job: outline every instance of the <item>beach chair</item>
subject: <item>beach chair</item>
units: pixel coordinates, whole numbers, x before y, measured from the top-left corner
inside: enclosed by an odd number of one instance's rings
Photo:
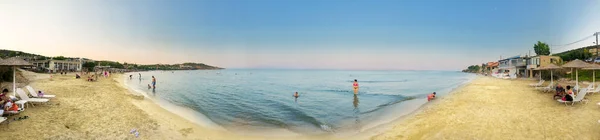
[[[0,117],[0,123],[2,123],[8,119],[5,117]]]
[[[545,87],[536,87],[535,89],[545,92],[548,92],[554,90],[553,87],[554,89],[554,84],[555,83],[551,82]]]
[[[17,88],[17,94],[21,99],[22,100],[27,101],[27,103],[28,103],[35,107],[33,104],[34,103],[46,103],[50,100],[48,99],[36,98],[29,98],[25,92],[25,91],[20,88]]]
[[[39,97],[37,93],[36,91],[35,93],[36,89],[35,91],[31,86],[26,86],[26,88],[29,92],[32,97],[39,98],[53,98],[56,96],[54,95],[50,95],[44,94],[43,97]]]
[[[600,86],[600,85],[599,83],[597,87],[596,85],[596,88],[594,88],[590,90],[588,90],[588,93],[592,93],[591,94],[595,93],[600,92],[600,87],[599,88],[598,86]]]
[[[529,84],[529,86],[535,87],[542,86],[545,81],[546,80],[541,80],[537,83]]]
[[[566,105],[570,102],[572,106],[573,104],[577,102],[582,102],[587,100],[584,100],[585,95],[587,94],[587,90],[586,88],[582,88],[578,93],[573,99],[573,101],[564,101],[561,99],[556,100],[560,103],[564,103]],[[569,96],[571,95],[569,94],[568,94]]]

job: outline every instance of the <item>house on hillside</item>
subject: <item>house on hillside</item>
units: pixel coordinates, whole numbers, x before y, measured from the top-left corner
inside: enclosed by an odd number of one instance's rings
[[[527,68],[528,72],[527,73],[528,77],[532,78],[536,73],[533,70],[533,69],[546,66],[550,64],[555,64],[557,65],[562,62],[562,60],[559,56],[555,56],[538,55],[538,56],[527,57]]]
[[[499,65],[498,66],[499,73],[508,73],[510,77],[519,77],[526,76],[526,57],[523,57],[519,55],[517,56],[515,56],[504,59],[498,61]]]

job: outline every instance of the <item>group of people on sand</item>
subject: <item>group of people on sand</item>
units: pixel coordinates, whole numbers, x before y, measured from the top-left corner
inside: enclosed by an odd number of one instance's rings
[[[4,89],[4,91],[3,89],[1,94],[0,92],[0,108],[2,108],[0,115],[10,114],[11,113],[15,113],[19,111],[19,106],[14,103],[13,99],[11,99],[8,95],[8,89]]]
[[[553,98],[556,99],[560,99],[564,101],[573,101],[573,97],[577,96],[576,95],[576,92],[574,92],[574,89],[569,85],[566,86],[566,89],[561,86],[562,85],[557,85],[555,89],[556,93]]]

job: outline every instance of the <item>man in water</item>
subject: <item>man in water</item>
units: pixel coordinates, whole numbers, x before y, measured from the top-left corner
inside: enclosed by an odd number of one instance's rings
[[[435,98],[436,92],[432,92],[434,93],[430,94],[427,96],[428,100],[429,101],[433,100]]]
[[[132,75],[129,75],[131,81],[132,78]]]
[[[152,76],[152,85],[153,89],[155,89],[156,81],[156,80],[154,76]]]
[[[141,81],[141,73],[137,73],[139,74],[139,78]]]
[[[300,97],[299,96],[298,92],[295,92],[295,94],[293,96],[296,98]]]

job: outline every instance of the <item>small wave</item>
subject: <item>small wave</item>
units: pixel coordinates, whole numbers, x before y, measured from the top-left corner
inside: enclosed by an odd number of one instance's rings
[[[398,80],[382,81],[357,81],[360,83],[397,83],[404,82],[408,82],[408,80],[404,79],[406,80]],[[346,82],[355,82],[352,80],[348,81]]]
[[[331,127],[325,124],[321,124],[320,127],[323,131],[330,132],[331,133],[335,132]]]
[[[391,102],[387,102],[389,103],[379,105],[374,109],[360,113],[361,114],[368,114],[379,110],[384,108],[385,107],[397,104],[398,103],[404,102],[404,101],[416,99],[416,97],[412,96],[408,96],[410,97],[406,97],[400,100],[398,100]]]

